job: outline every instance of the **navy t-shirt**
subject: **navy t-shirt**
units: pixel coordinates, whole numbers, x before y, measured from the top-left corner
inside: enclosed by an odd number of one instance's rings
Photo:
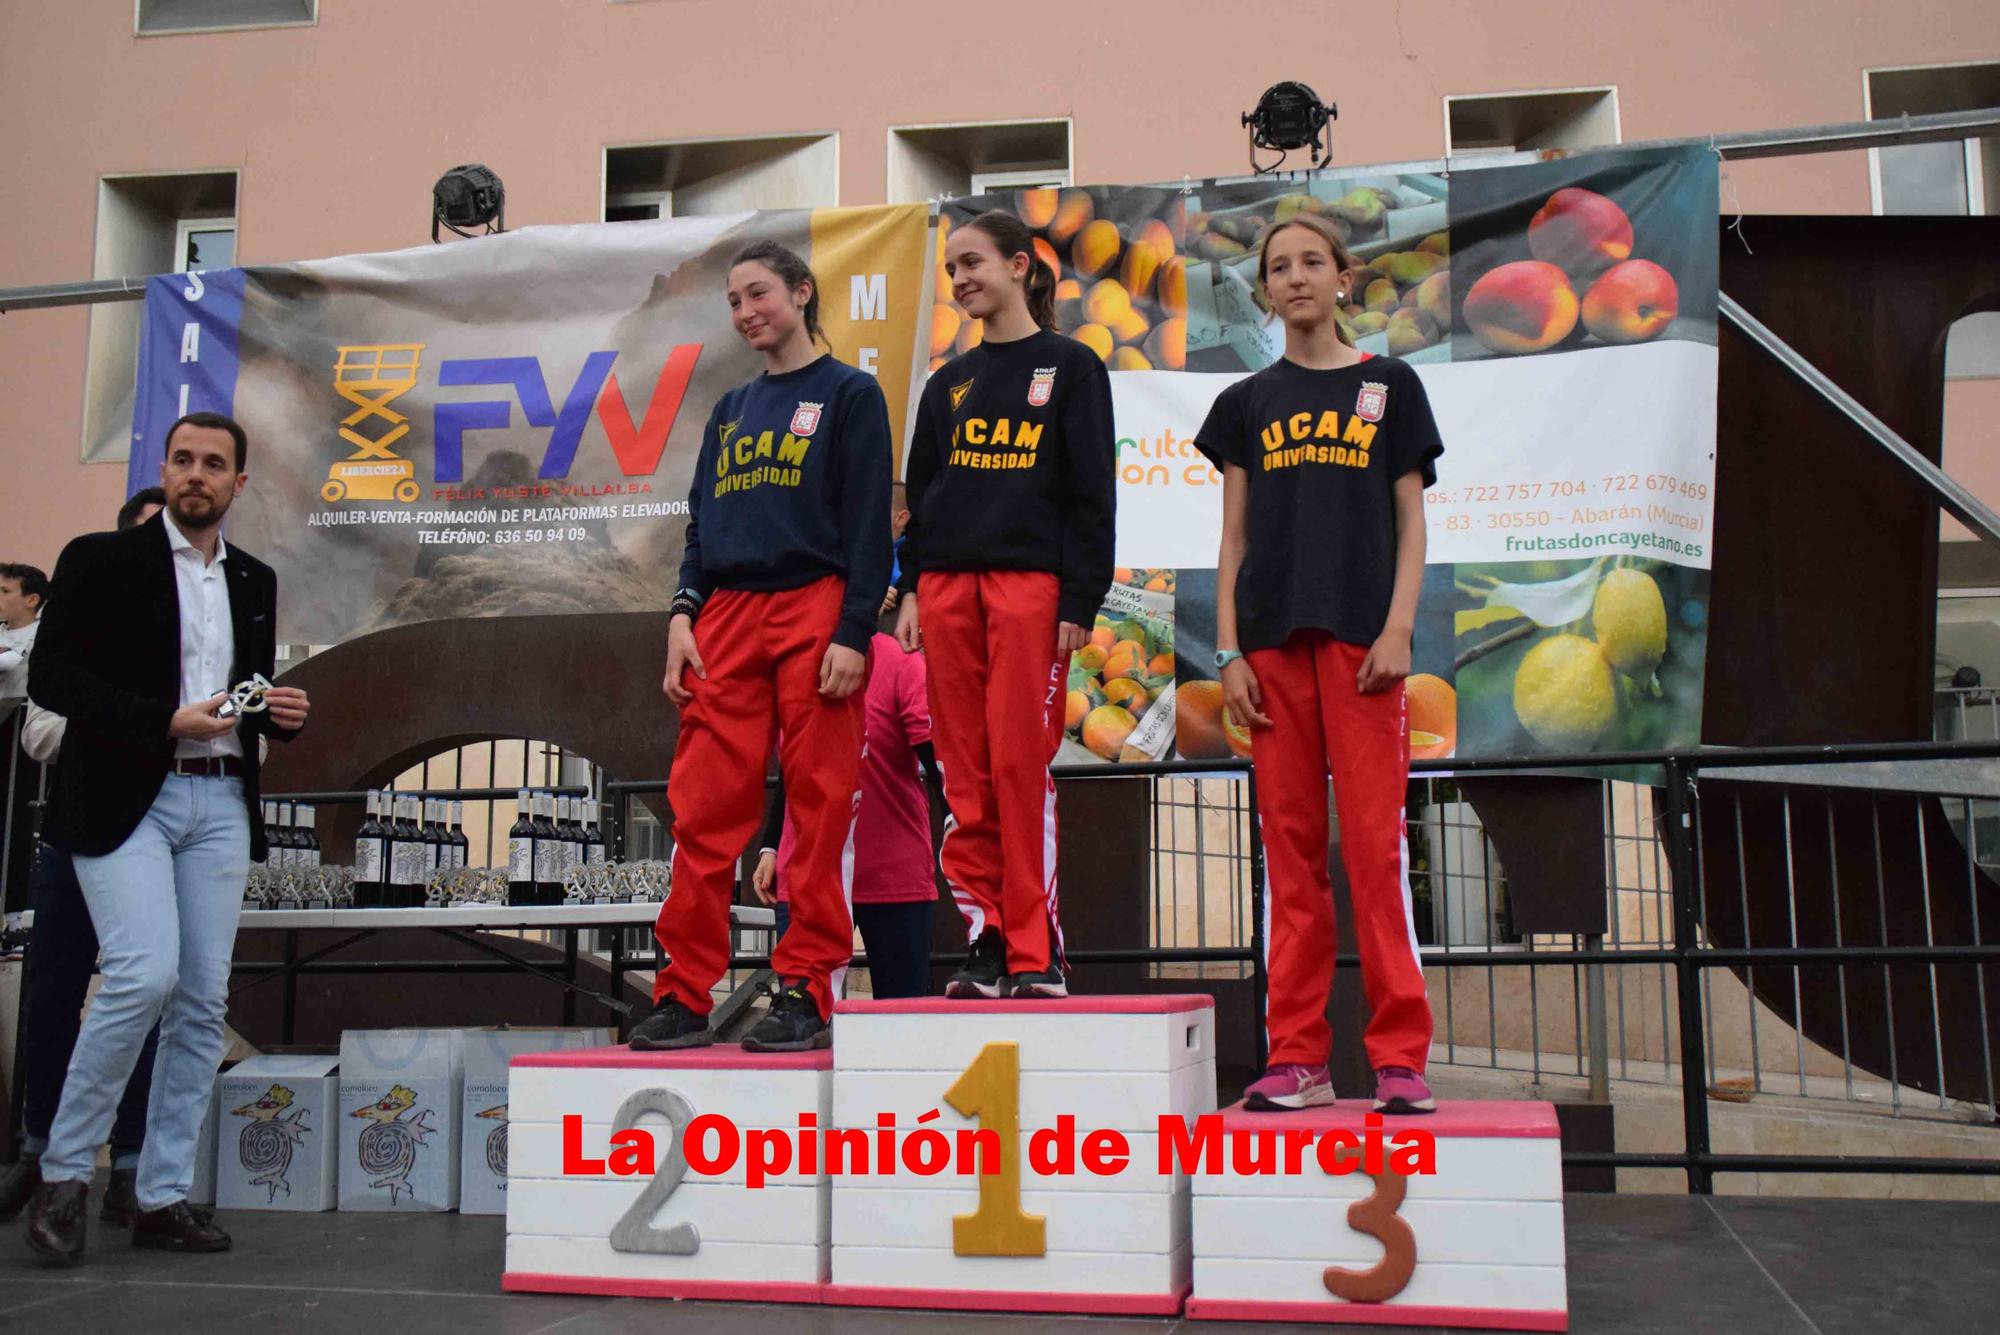
[[[866,654],[891,579],[890,495],[892,463],[887,402],[875,378],[826,355],[795,371],[764,375],[723,395],[709,417],[690,495],[680,588],[703,600],[717,589],[768,592],[798,588],[828,576],[844,576],[847,586],[834,642]]]
[[[1218,467],[1235,464],[1248,474],[1248,544],[1235,589],[1239,644],[1244,651],[1282,646],[1298,629],[1319,629],[1346,643],[1370,646],[1383,630],[1393,593],[1396,539],[1393,488],[1396,480],[1415,470],[1431,486],[1442,444],[1421,379],[1407,363],[1391,357],[1365,357],[1358,365],[1328,370],[1309,369],[1283,359],[1225,389],[1217,398],[1194,443]]]
[[[1020,340],[983,343],[933,373],[920,400],[905,477],[911,518],[902,547],[900,587],[911,592],[924,571],[1026,570],[1055,573],[1060,579],[1058,619],[1089,627],[1113,579],[1116,496],[1116,450],[1109,376],[1103,361],[1086,344],[1045,330]]]

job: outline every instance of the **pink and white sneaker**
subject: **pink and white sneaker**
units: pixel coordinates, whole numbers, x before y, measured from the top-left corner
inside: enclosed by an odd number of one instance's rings
[[[1391,1114],[1429,1113],[1435,1111],[1435,1101],[1431,1090],[1421,1075],[1407,1067],[1382,1067],[1376,1071],[1377,1080],[1374,1107],[1375,1111]]]
[[[1272,1065],[1262,1077],[1248,1086],[1245,1092],[1245,1108],[1251,1111],[1290,1111],[1334,1102],[1335,1097],[1327,1065],[1286,1064]]]

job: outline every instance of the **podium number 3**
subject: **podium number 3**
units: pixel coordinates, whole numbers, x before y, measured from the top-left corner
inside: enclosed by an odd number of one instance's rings
[[[1024,1213],[1021,1203],[1021,1155],[1019,1117],[1019,1053],[1018,1042],[989,1042],[943,1096],[961,1115],[976,1118],[981,1129],[994,1132],[1000,1144],[1000,1173],[979,1176],[979,1206],[974,1214],[953,1217],[953,1252],[962,1256],[1041,1256],[1046,1254],[1046,1217]]]
[[[1369,1196],[1351,1205],[1346,1213],[1349,1227],[1382,1241],[1385,1251],[1382,1260],[1368,1270],[1354,1270],[1336,1266],[1326,1266],[1322,1278],[1325,1288],[1335,1296],[1353,1302],[1383,1303],[1402,1291],[1412,1278],[1416,1261],[1416,1244],[1413,1231],[1398,1213],[1407,1191],[1407,1178],[1393,1172],[1370,1175],[1376,1188]],[[1358,1146],[1347,1157],[1360,1157]]]
[[[684,1137],[694,1117],[692,1106],[683,1094],[663,1087],[638,1090],[623,1101],[614,1118],[613,1133],[634,1129],[640,1117],[648,1112],[665,1116],[671,1129],[670,1148],[649,1183],[612,1229],[608,1241],[615,1251],[684,1256],[696,1255],[700,1245],[699,1234],[693,1222],[684,1221],[663,1229],[655,1226],[652,1221],[681,1184],[688,1171]]]

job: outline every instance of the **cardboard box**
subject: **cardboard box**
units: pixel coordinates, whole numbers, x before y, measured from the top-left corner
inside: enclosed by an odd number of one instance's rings
[[[346,1211],[442,1211],[456,1208],[459,1195],[459,1144],[464,1031],[453,1029],[397,1029],[343,1032],[339,1066],[339,1209]]]
[[[215,1199],[220,1209],[321,1211],[335,1208],[340,1142],[337,1125],[339,1094],[336,1055],[252,1055],[220,1078],[214,1153]]]
[[[495,1028],[463,1030],[463,1087],[460,1137],[461,1153],[459,1209],[464,1214],[506,1214],[509,1151],[509,1062],[517,1055],[607,1047],[615,1042],[611,1030],[603,1028]]]

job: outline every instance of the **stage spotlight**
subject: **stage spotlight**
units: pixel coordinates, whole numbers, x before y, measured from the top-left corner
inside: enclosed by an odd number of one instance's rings
[[[482,164],[466,164],[451,168],[434,184],[431,233],[434,244],[439,240],[439,224],[462,238],[504,232],[504,187],[498,175]],[[476,233],[469,229],[484,227],[484,232]]]
[[[1322,102],[1310,87],[1298,81],[1286,81],[1274,85],[1263,94],[1254,111],[1243,113],[1242,122],[1249,130],[1251,166],[1256,174],[1271,174],[1280,169],[1289,150],[1310,147],[1314,169],[1331,163],[1331,122],[1338,117],[1335,105]],[[1267,165],[1258,161],[1258,150],[1276,150],[1278,158]]]

